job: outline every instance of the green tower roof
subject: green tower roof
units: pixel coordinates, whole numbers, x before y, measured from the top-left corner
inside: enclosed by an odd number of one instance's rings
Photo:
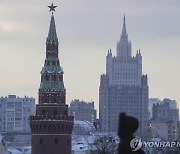
[[[56,32],[56,28],[55,24],[54,15],[52,14],[50,23],[48,37],[47,38],[47,42],[57,42],[58,40]]]

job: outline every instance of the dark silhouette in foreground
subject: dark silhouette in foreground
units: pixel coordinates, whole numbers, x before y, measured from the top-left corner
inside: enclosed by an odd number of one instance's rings
[[[133,117],[129,116],[128,117],[125,113],[121,113],[119,117],[119,126],[118,135],[120,139],[120,141],[118,151],[119,154],[145,154],[145,152],[141,149],[141,145],[140,144],[133,134],[138,128],[139,127],[139,123],[137,119]]]

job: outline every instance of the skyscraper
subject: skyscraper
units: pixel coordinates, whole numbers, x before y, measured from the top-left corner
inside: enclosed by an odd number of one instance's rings
[[[52,12],[48,36],[46,40],[46,57],[44,65],[41,72],[41,81],[39,91],[39,104],[36,105],[36,115],[30,117],[30,122],[32,137],[32,154],[61,154],[59,153],[66,154],[71,154],[71,137],[73,125],[73,117],[68,115],[68,105],[66,105],[66,90],[64,86],[63,77],[63,71],[60,65],[60,61],[58,57],[58,44],[59,44],[56,32],[55,20],[54,17],[53,12],[56,6],[52,5],[49,7]]]
[[[113,56],[111,50],[109,50],[106,59],[106,74],[101,75],[99,91],[99,107],[100,111],[99,114],[101,131],[106,132],[117,132],[118,127],[118,123],[119,113],[124,112],[129,115],[136,117],[140,121],[140,126],[137,132],[137,135],[144,137],[147,128],[148,112],[148,92],[147,75],[142,75],[142,57],[139,49],[134,57],[131,53],[131,43],[128,39],[128,35],[126,29],[126,25],[125,16],[124,16],[122,32],[120,39],[117,43],[117,52],[116,56]]]

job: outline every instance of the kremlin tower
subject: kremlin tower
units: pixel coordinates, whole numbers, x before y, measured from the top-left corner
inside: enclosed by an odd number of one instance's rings
[[[74,121],[73,117],[68,115],[68,105],[66,105],[66,90],[64,86],[63,76],[64,72],[60,64],[60,61],[58,55],[58,47],[59,43],[56,31],[55,21],[53,13],[56,7],[58,7],[53,5],[48,6],[52,12],[48,35],[46,41],[46,56],[44,65],[41,71],[41,79],[39,91],[38,93],[39,97],[39,102],[36,106],[36,115],[30,117],[30,123],[32,138],[32,154],[71,154],[71,137],[73,126],[73,121]]]

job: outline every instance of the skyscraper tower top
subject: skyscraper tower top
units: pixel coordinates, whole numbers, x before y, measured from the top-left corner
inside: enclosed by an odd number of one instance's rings
[[[125,14],[123,20],[123,25],[121,37],[117,44],[117,57],[123,57],[127,58],[131,56],[131,43],[128,39],[128,35],[126,29],[126,25]]]
[[[125,15],[123,19],[123,24],[122,31],[120,39],[117,43],[117,55],[115,56],[112,55],[111,50],[109,51],[107,55],[106,66],[106,74],[108,74],[109,78],[109,84],[112,85],[133,85],[138,86],[136,85],[141,85],[142,69],[142,57],[139,50],[136,55],[137,56],[132,56],[131,51],[131,43],[128,39],[128,36],[126,28],[126,24]]]
[[[127,36],[126,27],[125,15],[124,14],[123,25],[121,38],[123,35],[124,37]]]

